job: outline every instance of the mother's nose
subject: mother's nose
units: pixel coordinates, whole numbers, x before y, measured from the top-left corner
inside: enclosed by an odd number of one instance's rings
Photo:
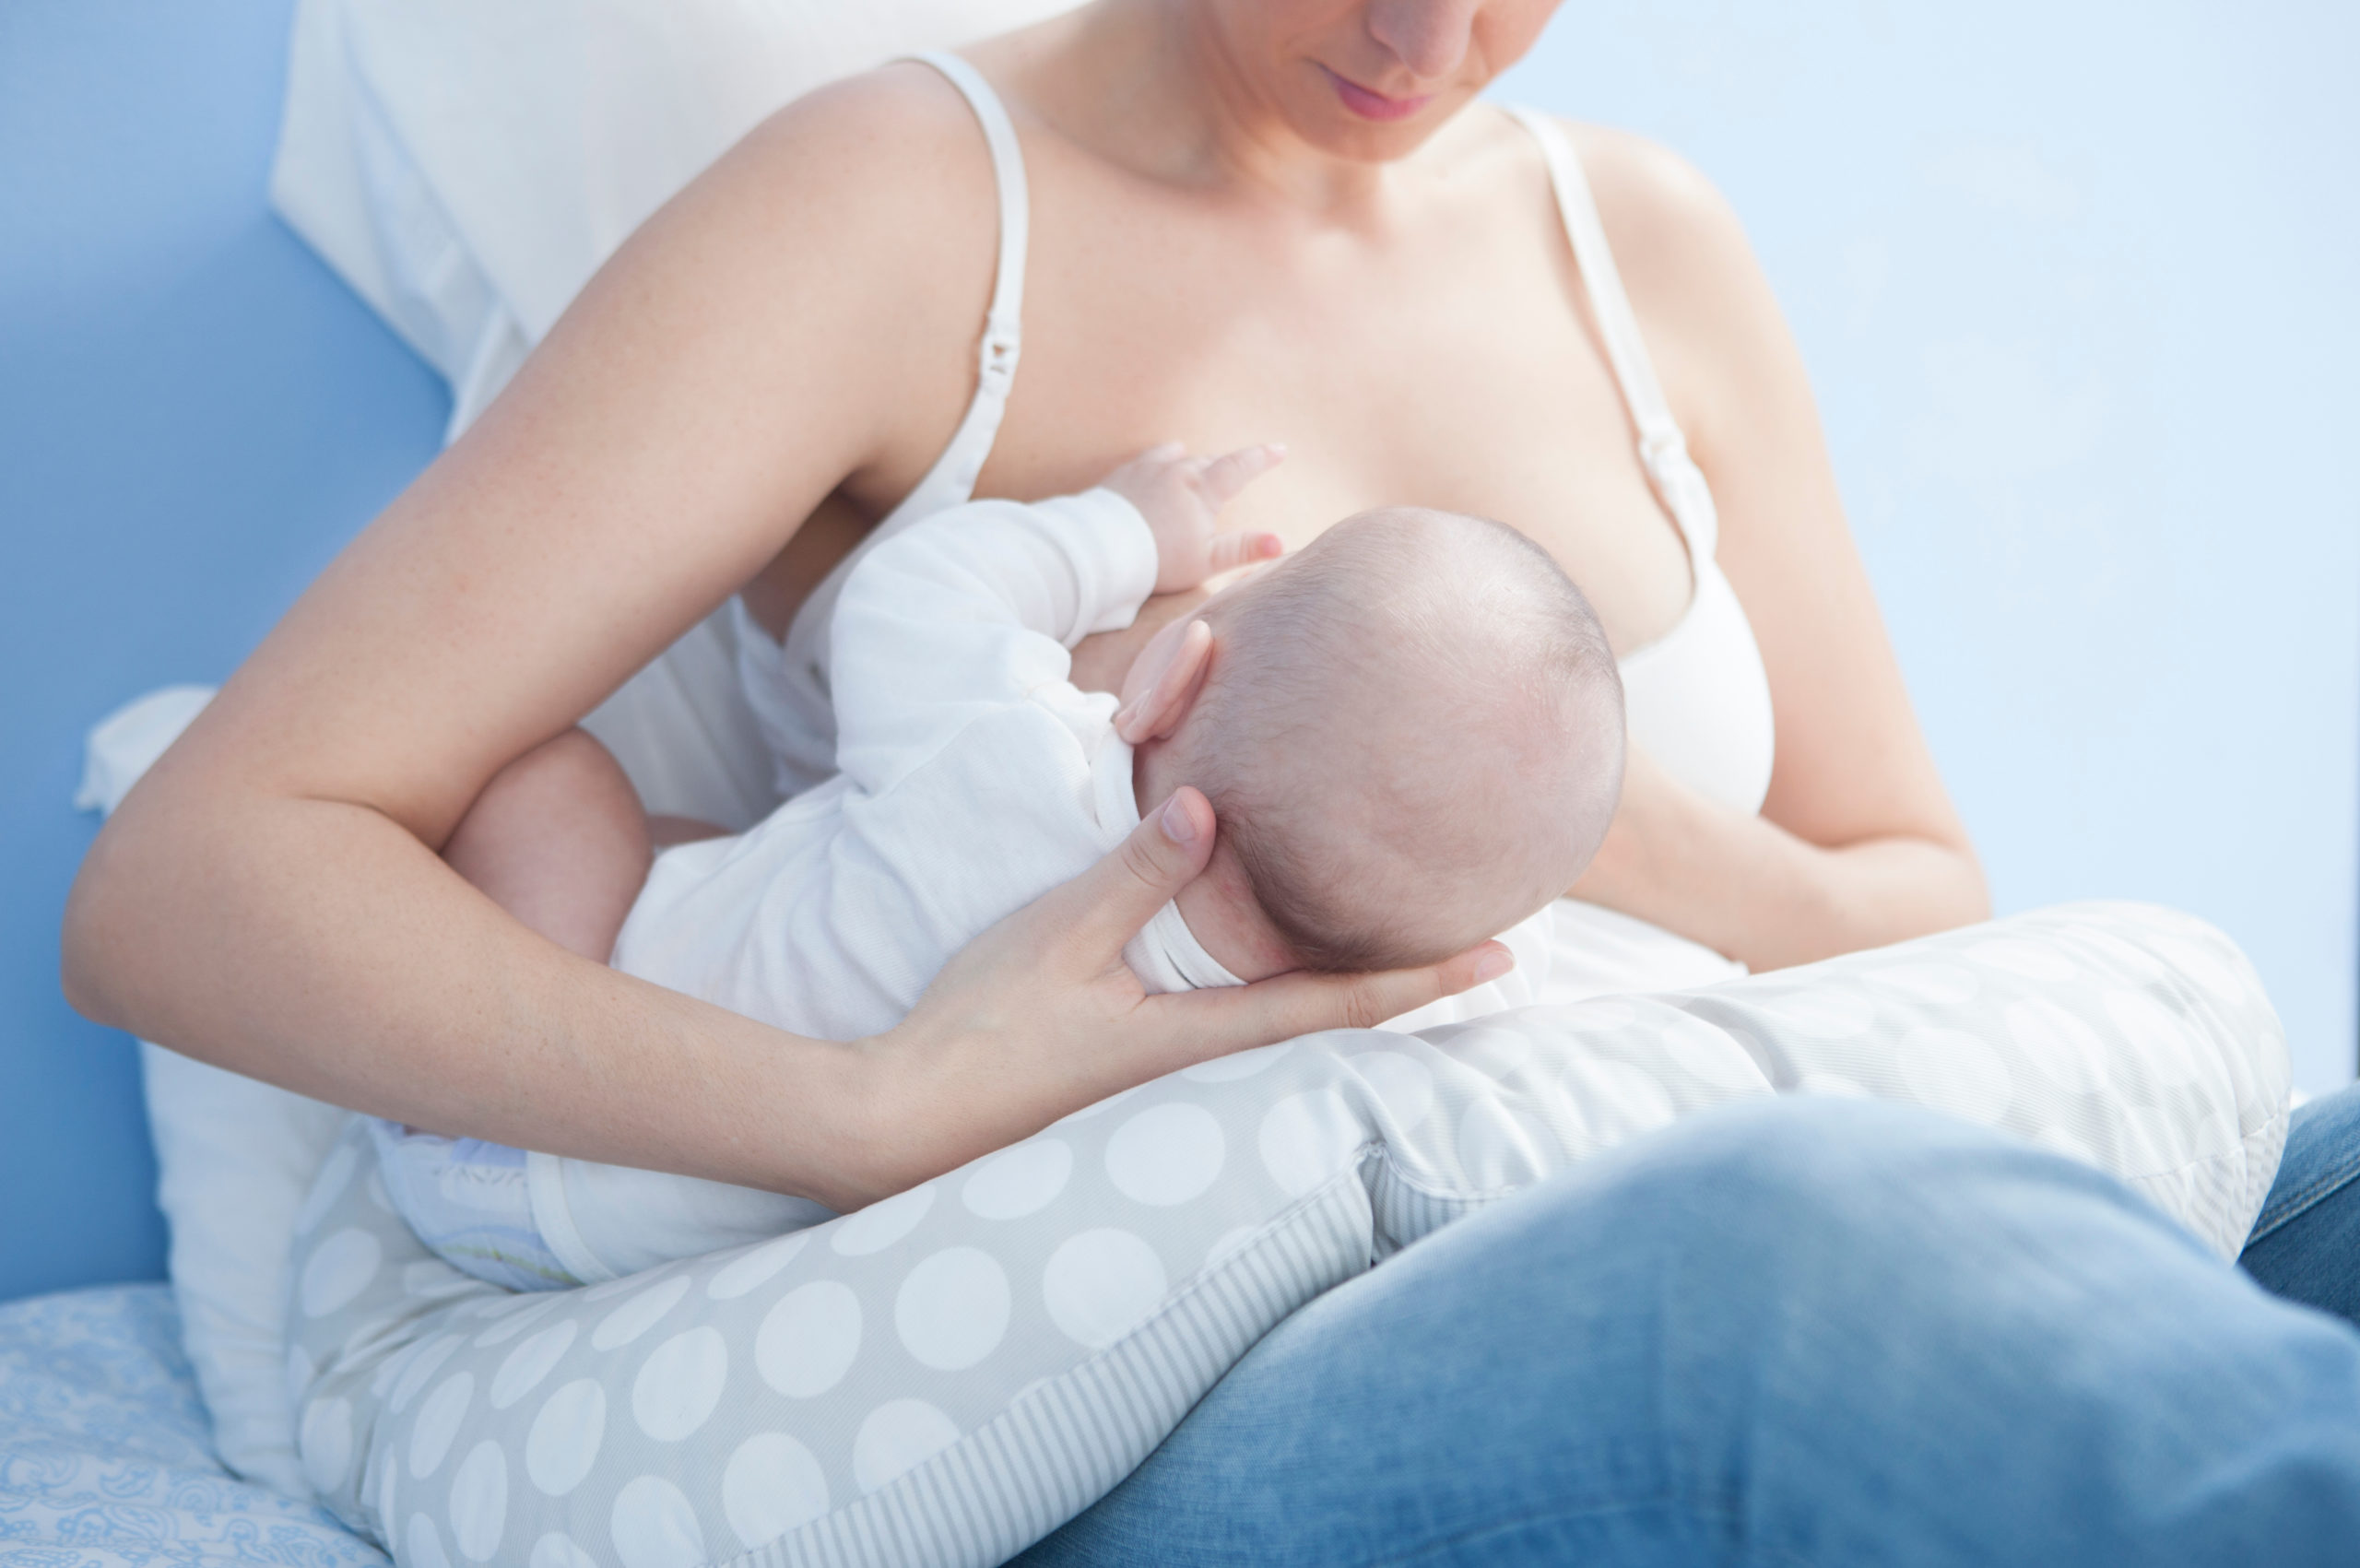
[[[1469,46],[1475,19],[1485,0],[1373,0],[1366,11],[1366,28],[1370,37],[1398,57],[1422,83],[1434,83],[1453,76],[1464,59]]]

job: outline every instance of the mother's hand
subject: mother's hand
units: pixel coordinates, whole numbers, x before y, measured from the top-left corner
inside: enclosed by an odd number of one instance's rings
[[[819,1196],[840,1208],[887,1195],[1026,1137],[1062,1116],[1140,1082],[1215,1056],[1324,1029],[1371,1026],[1504,973],[1513,960],[1493,941],[1430,968],[1368,974],[1290,973],[1244,986],[1150,997],[1120,957],[1125,944],[1207,864],[1216,836],[1212,808],[1195,789],[1182,788],[1099,865],[991,927],[948,964],[901,1026],[861,1045],[867,1075],[863,1095],[871,1132],[860,1189]]]

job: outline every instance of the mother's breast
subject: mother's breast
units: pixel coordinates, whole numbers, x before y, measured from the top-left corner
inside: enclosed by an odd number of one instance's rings
[[[1757,815],[1767,794],[1775,758],[1775,718],[1765,668],[1745,612],[1717,564],[1707,558],[1699,568],[1693,598],[1686,612],[1664,637],[1621,660],[1631,740],[1674,777],[1707,797],[1745,815]]]

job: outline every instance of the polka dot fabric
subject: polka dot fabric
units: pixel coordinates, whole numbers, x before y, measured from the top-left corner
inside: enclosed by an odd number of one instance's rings
[[[2242,955],[2214,929],[2165,909],[2099,903],[2047,912],[1702,991],[1528,1010],[1412,1036],[1343,1031],[1207,1063],[1092,1107],[1014,1147],[829,1225],[582,1291],[510,1296],[431,1258],[390,1210],[358,1123],[324,1168],[298,1244],[289,1361],[305,1471],[329,1507],[409,1568],[865,1564],[993,1564],[1109,1491],[1260,1334],[1305,1301],[1451,1220],[1613,1145],[1725,1101],[1773,1093],[1850,1093],[1920,1103],[2008,1130],[2127,1179],[2224,1256],[2234,1256],[2269,1186],[2284,1137],[2289,1069],[2279,1023]]]

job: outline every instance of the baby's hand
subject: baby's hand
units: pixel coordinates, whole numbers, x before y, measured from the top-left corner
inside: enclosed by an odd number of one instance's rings
[[[1159,562],[1155,591],[1160,594],[1196,587],[1207,578],[1279,556],[1284,546],[1275,534],[1219,531],[1219,513],[1245,486],[1280,463],[1285,453],[1276,443],[1246,447],[1215,458],[1189,457],[1180,443],[1167,442],[1147,451],[1115,471],[1102,484],[1132,502],[1146,521],[1157,545]]]

